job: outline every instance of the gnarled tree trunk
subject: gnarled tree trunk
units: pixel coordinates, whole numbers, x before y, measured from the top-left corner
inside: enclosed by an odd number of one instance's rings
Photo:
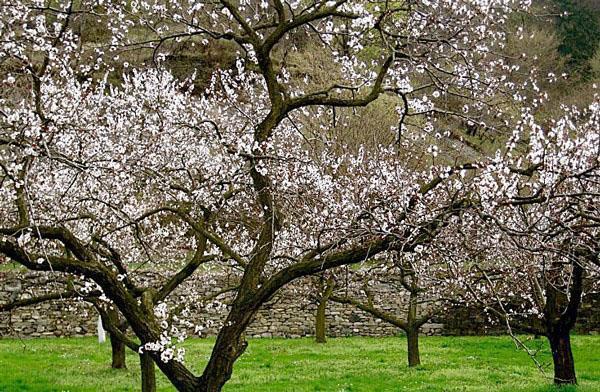
[[[234,363],[243,353],[247,346],[244,334],[247,327],[254,317],[259,307],[254,303],[244,302],[243,295],[235,301],[222,329],[220,331],[212,351],[211,357],[200,379],[200,389],[197,391],[206,392],[219,392],[227,381],[231,378]]]

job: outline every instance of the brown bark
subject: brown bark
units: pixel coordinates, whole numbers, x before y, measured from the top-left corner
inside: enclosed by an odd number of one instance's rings
[[[112,362],[111,367],[114,369],[126,369],[126,348],[125,343],[113,334],[109,332],[112,354]]]
[[[331,296],[333,291],[334,285],[333,281],[329,279],[322,295],[319,299],[315,320],[315,339],[316,343],[326,343],[326,310],[328,301]]]
[[[142,354],[140,354],[141,380],[141,388],[142,392],[156,392],[156,388],[155,369],[154,363],[149,353],[145,352]]]
[[[315,320],[315,339],[316,343],[326,343],[326,319],[325,315],[327,300],[321,299],[318,305]]]
[[[553,331],[548,337],[552,353],[554,368],[554,383],[558,385],[577,384],[573,354],[571,348],[569,331],[562,331]]]
[[[554,367],[554,381],[555,385],[576,384],[577,382],[574,360],[570,340],[570,333],[575,324],[582,296],[584,268],[576,262],[573,265],[573,271],[569,289],[569,295],[567,296],[566,292],[555,285],[554,285],[550,279],[546,285],[546,304],[544,310],[544,316],[546,323],[546,333],[551,348]],[[558,270],[559,266],[553,265],[554,268]]]
[[[420,358],[419,345],[419,328],[411,326],[406,331],[407,340],[408,360],[409,367],[413,367],[417,366],[421,364]]]
[[[244,332],[258,310],[259,305],[253,302],[249,302],[245,300],[244,296],[239,296],[233,305],[231,311],[218,335],[208,363],[200,379],[200,387],[197,391],[208,392],[219,392],[227,381],[231,378],[234,363],[243,353],[248,345],[245,339]]]
[[[126,346],[125,342],[117,334],[119,331],[123,337],[127,329],[127,323],[121,319],[117,310],[113,309],[102,310],[101,306],[96,308],[101,314],[104,327],[108,332],[110,340],[112,353],[112,362],[111,367],[114,369],[126,369]]]
[[[407,327],[405,330],[407,338],[408,361],[409,367],[412,367],[420,365],[420,357],[418,340],[419,338],[419,325],[417,320],[418,302],[418,293],[416,289],[410,290],[407,319]]]

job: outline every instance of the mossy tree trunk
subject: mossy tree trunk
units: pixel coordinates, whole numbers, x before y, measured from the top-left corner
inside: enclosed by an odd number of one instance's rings
[[[126,369],[126,346],[124,342],[119,339],[115,334],[109,333],[110,340],[112,353],[112,360],[111,367],[114,369]]]
[[[141,381],[142,386],[141,388],[142,392],[156,392],[156,388],[155,367],[153,360],[147,352],[143,352],[145,353],[140,354]]]
[[[116,369],[126,369],[126,345],[122,338],[119,337],[118,333],[121,333],[123,337],[127,329],[127,322],[121,318],[117,310],[109,308],[104,308],[95,301],[92,302],[99,313],[101,317],[102,326],[108,333],[111,346],[111,368]]]

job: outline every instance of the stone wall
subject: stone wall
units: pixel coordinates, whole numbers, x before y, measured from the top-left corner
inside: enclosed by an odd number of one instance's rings
[[[81,301],[69,300],[58,300],[45,302],[34,306],[24,307],[7,312],[0,312],[0,337],[41,337],[64,336],[81,336],[92,335],[96,333],[97,311],[90,305]],[[62,279],[48,276],[42,273],[28,272],[24,273],[8,272],[0,272],[0,303],[9,303],[15,300],[28,299],[35,295],[42,294],[46,291],[61,291],[54,288],[64,289]]]
[[[90,336],[96,333],[97,314],[91,305],[79,301],[66,299],[46,302],[38,305],[20,308],[9,312],[0,313],[0,337]],[[313,335],[316,304],[308,298],[305,292],[293,286],[282,291],[259,312],[247,331],[249,336],[258,337],[300,337]],[[351,306],[330,302],[327,309],[328,336],[386,336],[400,334],[400,330]],[[430,335],[464,335],[505,333],[502,325],[490,325],[487,321],[487,317],[481,310],[461,308],[436,317],[422,328],[422,333]],[[0,303],[6,303],[39,293],[40,287],[44,291],[57,291],[53,287],[61,285],[64,281],[51,280],[48,276],[41,273],[27,272],[19,274],[3,272],[0,276]],[[578,324],[580,332],[600,332],[600,295],[582,305],[580,322]],[[198,335],[203,336],[213,336],[225,317],[224,309],[217,308],[203,308],[192,313],[192,319],[207,327]],[[377,297],[386,300],[377,306],[392,313],[404,307],[404,299],[391,293],[386,296],[386,286],[381,285],[376,287]],[[193,334],[193,327],[188,330]]]

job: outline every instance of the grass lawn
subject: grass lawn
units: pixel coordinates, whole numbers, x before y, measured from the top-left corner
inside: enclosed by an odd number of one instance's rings
[[[508,337],[424,337],[421,342],[422,366],[408,370],[406,363],[405,339],[401,337],[385,338],[353,338],[330,339],[326,345],[317,345],[310,339],[252,339],[246,352],[236,364],[232,380],[224,387],[226,391],[442,391],[556,391],[552,388],[550,358],[545,340],[532,340],[529,345],[542,349],[537,357],[548,367],[548,373],[542,374],[524,352],[518,351]],[[92,338],[23,340],[0,339],[0,391],[133,391],[139,388],[138,380],[139,374],[137,357],[128,352],[128,370],[110,370],[110,344],[100,345]],[[567,388],[560,391],[600,391],[600,336],[575,336],[573,344],[580,387]],[[212,345],[213,339],[196,339],[188,342],[186,360],[198,374],[207,359]],[[159,390],[166,391],[174,390],[160,373],[158,377]]]

